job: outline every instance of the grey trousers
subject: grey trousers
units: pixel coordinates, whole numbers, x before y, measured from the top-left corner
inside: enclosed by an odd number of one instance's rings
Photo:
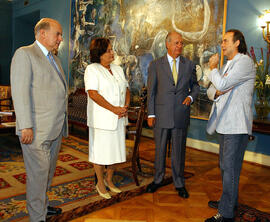
[[[46,221],[47,207],[49,203],[47,193],[51,185],[55,170],[59,151],[61,146],[62,133],[54,140],[48,140],[42,141],[37,138],[35,138],[32,144],[21,144],[26,172],[27,176],[26,187],[26,192],[27,208],[31,222]]]
[[[218,208],[218,212],[225,218],[234,218],[234,207],[238,205],[238,191],[239,179],[243,161],[245,150],[247,146],[248,142],[248,134],[220,134],[219,136],[220,142],[220,150],[219,154],[220,162],[220,168],[221,172],[223,189]]]
[[[187,128],[183,129],[173,128],[174,129],[158,128],[154,128],[155,146],[155,169],[154,182],[157,184],[161,183],[164,177],[165,173],[166,155],[168,134],[171,133],[172,144],[171,157],[171,161],[173,181],[176,188],[180,188],[185,186],[184,174],[185,162],[186,141],[187,133]]]

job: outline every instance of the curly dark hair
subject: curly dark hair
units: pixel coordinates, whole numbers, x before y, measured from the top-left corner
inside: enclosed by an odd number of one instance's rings
[[[100,63],[100,58],[105,52],[106,54],[107,49],[110,44],[110,40],[106,38],[100,37],[92,40],[90,46],[90,61],[93,63]]]
[[[242,32],[236,29],[231,29],[229,30],[225,33],[232,32],[234,34],[233,37],[233,42],[236,42],[238,39],[240,43],[238,47],[238,52],[243,54],[247,54],[247,47],[246,43],[245,38]]]

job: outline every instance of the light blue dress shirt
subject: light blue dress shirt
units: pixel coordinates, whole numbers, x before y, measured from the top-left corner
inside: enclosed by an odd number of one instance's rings
[[[43,53],[47,58],[49,61],[50,61],[48,57],[49,51],[45,48],[47,47],[44,47],[37,39],[36,41],[37,45],[38,45]],[[58,72],[60,72],[60,71],[58,66],[54,60],[53,58],[53,62]]]
[[[44,47],[37,39],[36,42],[39,47],[45,56],[47,57],[47,56],[49,52],[46,48],[47,47]]]

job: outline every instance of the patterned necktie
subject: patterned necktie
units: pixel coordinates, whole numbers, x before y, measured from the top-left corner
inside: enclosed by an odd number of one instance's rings
[[[64,85],[65,87],[65,83],[62,75],[58,68],[54,59],[51,53],[52,52],[48,52],[47,58],[48,58],[52,66],[53,66],[57,73]]]
[[[175,84],[176,85],[177,84],[178,72],[177,74],[176,63],[176,59],[173,59],[173,62],[172,73]]]

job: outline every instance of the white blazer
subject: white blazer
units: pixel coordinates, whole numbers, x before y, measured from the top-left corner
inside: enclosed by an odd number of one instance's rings
[[[207,133],[212,134],[216,131],[222,134],[251,134],[252,130],[252,123],[253,119],[252,104],[255,76],[255,70],[254,63],[250,57],[246,55],[238,53],[231,61],[229,65],[222,68],[220,72],[216,69],[212,70],[208,77],[212,84],[207,91],[208,97],[214,101],[207,126]],[[214,96],[217,90],[224,92],[228,90],[228,92],[220,96],[215,101]]]
[[[115,106],[123,107],[125,103],[126,90],[128,86],[128,84],[124,74],[123,69],[119,66],[112,64],[110,65],[113,75],[104,67],[98,63],[94,63],[87,66],[84,76],[85,87],[85,91],[92,90],[96,90],[102,96],[110,103]],[[118,116],[112,112],[100,106],[96,103],[88,96],[87,113],[87,124],[89,127],[107,130],[116,130],[118,123]]]

